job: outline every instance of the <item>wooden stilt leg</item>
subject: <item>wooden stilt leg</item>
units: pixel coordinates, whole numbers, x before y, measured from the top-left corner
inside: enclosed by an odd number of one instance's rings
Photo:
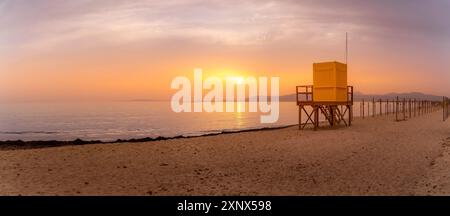
[[[347,106],[347,108],[349,111],[348,116],[349,114],[349,126],[351,126],[353,113],[353,107],[351,106]]]
[[[314,106],[314,130],[318,130],[317,129],[319,125],[319,111],[318,106]]]
[[[299,110],[299,130],[303,129],[302,128],[302,121],[301,123],[302,117],[301,116],[302,114],[302,110],[301,106],[298,106]]]
[[[332,106],[329,106],[330,118],[331,118],[330,123],[331,126],[334,126],[335,119],[334,116],[334,110]]]

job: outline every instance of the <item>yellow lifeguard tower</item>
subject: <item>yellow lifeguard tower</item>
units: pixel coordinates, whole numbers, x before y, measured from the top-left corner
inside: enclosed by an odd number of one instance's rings
[[[347,64],[334,61],[332,62],[313,63],[313,85],[299,86],[296,87],[297,97],[297,104],[299,107],[299,128],[303,129],[309,122],[313,123],[314,129],[317,129],[319,125],[319,114],[322,113],[331,126],[344,122],[345,125],[351,125],[352,116],[353,94],[353,87],[347,85]],[[305,123],[302,123],[302,112],[306,112],[307,119]],[[348,114],[348,120],[344,119],[346,114]],[[305,107],[311,107],[309,109]]]
[[[313,89],[314,91],[313,100],[317,102],[328,102],[339,101],[343,102],[347,101],[347,65],[339,62],[325,62],[321,63],[313,63]]]

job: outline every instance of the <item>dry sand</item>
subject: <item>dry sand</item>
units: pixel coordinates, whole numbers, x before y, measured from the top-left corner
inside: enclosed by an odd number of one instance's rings
[[[418,195],[429,195],[450,196],[450,137],[449,137],[442,142],[443,150],[436,159],[432,162],[431,167],[427,172],[427,177],[425,181],[420,182],[417,188],[416,193]]]
[[[192,195],[389,195],[442,194],[450,192],[450,121],[442,122],[440,112],[435,113],[401,122],[394,122],[392,117],[381,117],[365,119],[355,119],[353,127],[300,131],[295,127],[276,130],[239,133],[214,136],[140,143],[99,144],[19,150],[0,150],[0,194],[5,195]]]

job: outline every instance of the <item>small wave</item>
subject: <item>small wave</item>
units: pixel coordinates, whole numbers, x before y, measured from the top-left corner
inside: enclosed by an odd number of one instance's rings
[[[221,129],[217,129],[198,131],[194,131],[176,134],[169,136],[161,136],[163,135],[147,137],[141,136],[133,138],[104,139],[88,140],[84,140],[83,137],[78,138],[79,142],[84,142],[88,143],[92,142],[99,143],[104,143],[127,142],[141,142],[163,140],[169,139],[186,138],[208,136],[214,135],[235,133],[256,131],[265,130],[279,129],[289,127],[296,125],[296,124],[288,124],[284,125],[275,125],[263,127],[257,127],[235,128]],[[56,134],[60,132],[48,131],[0,131],[0,134],[18,135],[31,134]],[[47,142],[45,141],[57,142],[72,143],[77,141],[70,141],[70,139],[60,140],[55,140],[52,139],[48,140],[27,140],[27,142]]]
[[[263,130],[278,129],[294,126],[297,124],[288,124],[286,125],[278,125],[263,127],[256,127],[236,128],[232,128],[217,130],[210,130],[202,131],[190,132],[179,135],[180,136],[188,138],[189,137],[194,137],[210,135],[215,135],[229,133],[235,133],[253,131]],[[166,137],[169,138],[173,138],[171,137]]]

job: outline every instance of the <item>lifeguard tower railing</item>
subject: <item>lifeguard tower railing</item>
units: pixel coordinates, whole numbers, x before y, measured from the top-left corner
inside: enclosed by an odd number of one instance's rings
[[[299,129],[304,129],[307,124],[311,122],[314,127],[315,131],[319,126],[319,116],[321,112],[330,125],[330,126],[339,125],[342,121],[346,126],[350,126],[353,116],[353,86],[347,86],[347,101],[314,101],[314,89],[313,85],[303,85],[299,86],[296,86],[296,96],[297,106],[299,106]],[[302,115],[303,111],[306,115],[306,121],[302,124]],[[345,117],[347,114],[347,120]]]

